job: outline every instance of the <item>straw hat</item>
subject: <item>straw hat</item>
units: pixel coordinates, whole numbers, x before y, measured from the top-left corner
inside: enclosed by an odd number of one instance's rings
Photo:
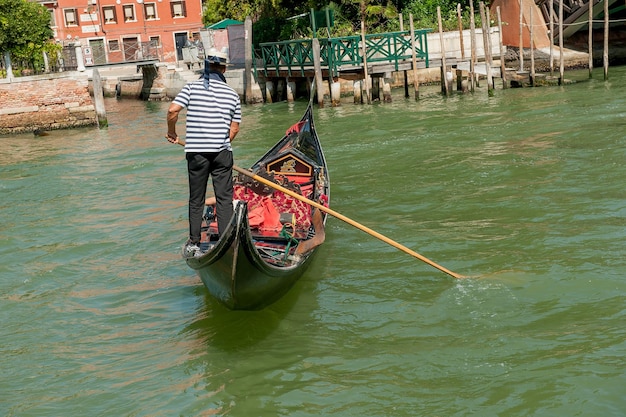
[[[219,51],[215,48],[212,48],[207,51],[207,55],[205,60],[205,64],[216,64],[224,66],[230,66],[229,59],[228,55],[224,52]]]

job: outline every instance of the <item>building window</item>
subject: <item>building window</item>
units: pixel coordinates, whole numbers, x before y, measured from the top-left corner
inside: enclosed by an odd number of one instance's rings
[[[144,3],[144,18],[147,20],[155,20],[157,19],[156,10],[156,4],[154,3]]]
[[[50,15],[50,25],[51,27],[55,27],[57,26],[54,11],[53,9],[49,9]]]
[[[172,17],[186,17],[186,12],[185,1],[173,1],[170,3],[171,7]]]
[[[112,52],[120,51],[120,45],[118,40],[109,40],[108,43],[109,47],[109,51]]]
[[[116,15],[115,6],[103,6],[102,8],[104,20],[105,23],[115,23],[117,22]]]
[[[124,16],[124,20],[125,22],[134,21],[136,20],[135,15],[134,5],[130,4],[132,5],[125,5],[123,6]]]
[[[77,9],[73,8],[68,8],[70,9],[64,9],[65,25],[68,26],[78,26],[78,20]]]
[[[161,36],[150,36],[149,40],[150,42],[150,46],[153,47],[157,47],[161,46],[160,37]]]

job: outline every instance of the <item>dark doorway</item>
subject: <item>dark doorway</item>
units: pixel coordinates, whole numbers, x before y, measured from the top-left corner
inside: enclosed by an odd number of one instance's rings
[[[186,45],[188,37],[188,36],[187,32],[183,32],[179,33],[174,33],[175,38],[175,42],[177,54],[177,60],[183,60],[183,55],[182,48]]]

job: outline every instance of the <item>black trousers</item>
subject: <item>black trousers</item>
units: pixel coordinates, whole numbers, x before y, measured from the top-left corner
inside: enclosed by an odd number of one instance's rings
[[[211,176],[216,200],[216,211],[219,234],[223,233],[233,214],[233,183],[232,178],[233,156],[231,151],[224,150],[218,153],[196,153],[190,152],[186,153],[189,183],[189,235],[191,242],[197,243],[200,241],[203,212],[205,205],[206,193],[209,176]]]

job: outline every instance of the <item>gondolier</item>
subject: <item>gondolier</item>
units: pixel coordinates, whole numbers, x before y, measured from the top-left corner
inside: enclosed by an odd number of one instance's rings
[[[303,273],[311,261],[316,250],[325,241],[325,212],[318,209],[312,211],[311,204],[328,207],[330,187],[325,158],[314,125],[311,99],[307,108],[299,123],[295,125],[247,171],[235,165],[232,168],[240,174],[234,182],[234,214],[222,234],[218,235],[217,225],[210,216],[205,216],[200,244],[202,251],[200,256],[186,257],[186,263],[197,272],[211,295],[227,307],[233,309],[259,309],[272,303],[285,294]],[[184,140],[169,140],[184,146]],[[214,204],[213,199],[207,199],[206,205]]]
[[[167,140],[173,143],[179,142],[176,130],[176,124],[181,110],[187,107],[186,137],[185,150],[188,169],[189,189],[189,238],[183,249],[183,257],[201,256],[200,246],[202,219],[208,181],[211,176],[214,191],[217,202],[216,207],[219,234],[223,233],[233,214],[233,190],[232,175],[233,159],[231,143],[238,133],[241,120],[241,106],[239,96],[226,82],[224,75],[228,61],[228,55],[213,49],[208,51],[203,77],[199,80],[186,84],[170,105],[167,114]]]

